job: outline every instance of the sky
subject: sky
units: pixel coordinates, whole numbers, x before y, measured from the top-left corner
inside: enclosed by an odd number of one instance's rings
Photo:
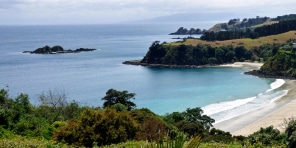
[[[194,0],[0,0],[0,25],[32,25],[55,24],[107,24],[127,22],[140,22],[144,20],[149,20],[154,18],[179,14],[197,14],[201,13],[206,14],[215,14],[219,15],[220,13],[235,14],[243,14],[251,17],[260,16],[268,16],[273,17],[288,14],[296,14],[296,0],[279,0],[275,1],[269,0]],[[230,20],[233,16],[229,16]]]

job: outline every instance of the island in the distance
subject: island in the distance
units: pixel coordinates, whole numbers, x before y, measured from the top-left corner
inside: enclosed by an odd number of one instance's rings
[[[192,35],[197,34],[195,35],[200,35],[206,32],[207,30],[204,29],[202,30],[198,28],[196,29],[193,28],[189,29],[189,30],[183,27],[180,27],[176,32],[168,34],[171,35]]]
[[[39,48],[35,49],[37,50],[31,51],[24,51],[23,53],[39,54],[53,54],[68,53],[75,53],[84,52],[93,51],[97,49],[85,48],[80,48],[75,50],[67,49],[69,50],[64,50],[64,48],[58,45],[51,47],[50,47],[46,45],[46,46]]]

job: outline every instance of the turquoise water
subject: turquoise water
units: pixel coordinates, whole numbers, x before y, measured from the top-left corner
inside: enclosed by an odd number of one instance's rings
[[[282,95],[284,91],[278,91],[274,90],[266,92],[271,86],[275,79],[264,79],[242,74],[248,69],[234,68],[208,68],[188,69],[152,68],[139,66],[123,65],[122,62],[128,60],[141,59],[146,53],[151,43],[156,40],[165,41],[174,41],[167,34],[176,30],[180,24],[142,24],[140,25],[103,25],[81,26],[0,26],[0,49],[1,53],[0,58],[0,87],[4,88],[8,87],[11,97],[15,97],[18,93],[25,93],[29,94],[31,102],[37,105],[40,94],[51,90],[57,90],[66,94],[68,100],[76,100],[82,105],[99,106],[103,105],[101,99],[105,94],[108,89],[113,88],[119,90],[127,90],[136,94],[135,102],[139,108],[145,107],[160,115],[175,111],[183,111],[187,108],[202,107],[206,113],[214,117],[217,121],[224,120],[243,112],[257,108],[271,101],[276,97]],[[74,49],[82,47],[99,49],[97,51],[75,54],[43,55],[25,54],[21,52],[27,50],[32,50],[46,45],[52,46],[60,45],[67,49]],[[213,105],[216,110],[213,110]],[[250,105],[246,107],[243,105]],[[237,111],[238,107],[240,112]]]

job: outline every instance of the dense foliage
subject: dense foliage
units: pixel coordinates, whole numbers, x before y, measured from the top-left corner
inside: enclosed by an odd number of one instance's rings
[[[103,105],[104,109],[106,107],[110,107],[116,105],[115,108],[120,109],[120,106],[124,105],[127,109],[128,110],[134,109],[136,106],[136,104],[129,100],[134,99],[135,94],[133,93],[129,93],[126,91],[118,91],[113,89],[109,89],[106,93],[106,96],[101,99],[105,101]]]
[[[88,147],[92,147],[95,142],[98,146],[111,144],[114,143],[118,143],[133,139],[135,137],[137,128],[137,124],[127,112],[117,112],[113,109],[100,110],[88,109],[82,113],[81,119],[74,119],[70,121],[64,126],[54,134],[53,139],[60,142],[64,141],[70,145],[74,144],[75,145],[82,145]]]
[[[259,142],[266,146],[270,146],[277,145],[285,144],[285,142],[286,136],[284,134],[280,134],[280,131],[277,129],[273,128],[273,126],[270,126],[266,128],[260,128],[260,130],[248,136],[248,139],[251,144],[259,143]]]
[[[14,99],[8,97],[8,90],[0,89],[0,103],[1,107],[0,114],[1,123],[0,130],[0,139],[17,139],[15,140],[1,140],[6,145],[13,145],[19,148],[21,143],[25,147],[30,147],[36,145],[54,146],[53,142],[43,140],[51,140],[73,146],[83,146],[87,147],[100,146],[126,142],[129,141],[149,141],[141,144],[152,147],[196,147],[200,145],[204,147],[221,146],[227,144],[237,147],[241,147],[244,145],[249,147],[268,146],[283,146],[286,142],[289,147],[294,147],[296,142],[295,133],[296,130],[295,121],[291,121],[287,127],[286,134],[280,134],[277,130],[272,127],[264,128],[248,137],[239,136],[234,138],[230,133],[222,131],[218,129],[212,128],[213,119],[203,114],[203,111],[199,108],[189,108],[183,112],[175,112],[161,116],[155,114],[148,109],[144,108],[140,109],[133,108],[130,110],[122,110],[117,108],[117,103],[113,105],[104,107],[105,109],[89,107],[81,107],[74,101],[68,103],[63,93],[49,91],[49,92],[40,96],[40,105],[36,107],[29,102],[29,97],[25,94],[21,94]],[[33,140],[17,141],[18,137],[16,135],[31,137]],[[119,94],[130,94],[135,95],[126,91],[115,91],[114,98]],[[134,148],[137,142],[128,142],[129,146]],[[128,100],[131,95],[126,95],[123,100]],[[33,142],[37,138],[41,138],[40,142]],[[122,106],[129,105],[127,104],[121,104]],[[32,144],[25,141],[32,141]],[[107,93],[105,97],[111,95]]]
[[[85,107],[79,106],[77,102],[73,101],[68,104],[65,94],[57,91],[51,91],[44,93],[40,96],[40,105],[36,107],[29,102],[29,97],[25,94],[21,94],[14,99],[10,98],[7,89],[1,89],[0,92],[0,138],[12,138],[16,135],[52,140],[70,145],[90,147],[114,144],[134,140],[141,141],[146,140],[164,145],[164,139],[171,140],[170,145],[183,145],[187,136],[183,134],[183,129],[167,122],[162,117],[155,114],[148,109],[144,108],[140,109],[136,109],[134,103],[129,99],[134,99],[135,94],[127,91],[119,91],[111,89],[106,92],[106,96],[101,99],[104,101],[104,108]],[[198,108],[194,109],[188,109],[184,117],[184,121],[196,124],[187,124],[185,128],[190,129],[192,125],[196,131],[192,135],[197,136],[202,135],[198,131],[207,132],[212,125],[214,120],[207,116],[201,115],[202,110]],[[182,134],[184,138],[179,139]]]
[[[267,25],[260,27],[254,29],[254,31],[257,35],[257,37],[267,36],[272,35],[279,34],[293,30],[296,30],[296,19],[292,20],[284,21],[280,21],[279,23],[277,23],[271,25]]]
[[[288,127],[287,127],[285,132],[287,136],[287,146],[288,148],[292,148],[296,147],[296,120],[293,120],[288,123]]]
[[[29,101],[28,95],[24,94],[19,94],[15,99],[9,98],[8,90],[2,88],[0,91],[0,126],[5,130],[11,131],[17,135],[33,137],[42,137],[46,139],[51,139],[52,135],[56,128],[57,120],[62,122],[79,116],[84,107],[79,107],[78,103],[74,101],[69,103],[65,100],[60,99],[64,97],[57,94],[53,95],[53,93],[49,92],[48,95],[46,94],[41,95],[40,100],[40,106],[36,107],[32,105]]]
[[[196,46],[187,45],[183,45],[176,46],[172,45],[160,44],[158,41],[153,42],[146,55],[142,60],[141,63],[153,64],[176,65],[205,65],[210,64],[212,65],[232,62],[237,61],[251,60],[253,55],[252,52],[244,48],[244,46],[234,47],[230,45],[228,46],[224,46],[216,48],[209,45],[202,45],[200,44]]]
[[[267,60],[261,68],[259,72],[263,75],[275,76],[279,76],[291,78],[296,77],[296,54],[292,46],[286,45],[288,46],[281,47],[279,51],[273,56]]]
[[[278,17],[271,19],[274,21],[282,21],[291,20],[295,20],[296,18],[296,14],[288,14],[290,15],[276,16]]]
[[[259,27],[254,28],[256,29],[249,28],[232,30],[228,30],[216,32],[210,31],[203,34],[200,39],[203,40],[210,41],[214,41],[218,40],[220,41],[234,39],[248,38],[252,38],[252,39],[261,37],[266,36],[284,33],[292,30],[296,30],[296,24],[295,26],[296,20],[295,18],[294,20],[290,20],[280,21],[279,23],[275,23],[270,25],[266,25]]]

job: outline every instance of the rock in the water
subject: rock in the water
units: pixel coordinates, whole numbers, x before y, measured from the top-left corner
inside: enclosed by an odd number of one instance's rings
[[[46,45],[46,46],[39,48],[35,49],[37,50],[31,51],[24,51],[23,53],[39,54],[51,54],[66,53],[75,53],[82,52],[93,51],[97,49],[84,48],[80,48],[75,50],[68,49],[70,50],[64,50],[64,48],[58,45],[54,46],[55,47],[50,47]]]

